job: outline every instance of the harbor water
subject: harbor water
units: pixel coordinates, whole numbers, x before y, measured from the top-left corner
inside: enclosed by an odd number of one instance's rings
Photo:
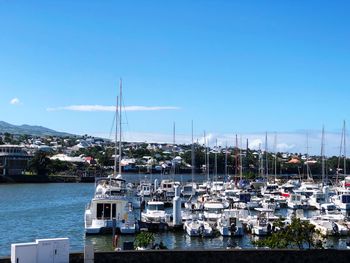
[[[48,184],[0,184],[0,256],[9,256],[11,243],[31,242],[40,238],[49,238],[68,237],[70,240],[71,251],[82,251],[86,242],[93,243],[96,251],[113,251],[111,235],[85,236],[84,231],[84,211],[86,204],[92,199],[94,192],[94,183],[50,183]],[[225,238],[221,237],[209,238],[191,238],[183,232],[165,232],[155,234],[155,239],[158,244],[161,240],[169,249],[192,249],[215,248],[226,248],[229,246],[238,246],[242,248],[253,248],[251,243],[256,237],[249,235],[239,238]],[[346,238],[331,238],[327,240],[328,246],[340,249],[346,249]],[[140,179],[144,179],[144,175],[134,174],[126,174],[124,177],[128,182],[137,183]],[[173,179],[173,176],[155,175],[148,175],[148,179]],[[183,182],[191,180],[191,175],[176,175],[175,179]],[[120,246],[123,241],[133,241],[135,236],[124,236],[119,239]],[[207,178],[204,176],[196,176],[196,181],[202,181]],[[287,209],[279,211],[282,215],[288,213]]]

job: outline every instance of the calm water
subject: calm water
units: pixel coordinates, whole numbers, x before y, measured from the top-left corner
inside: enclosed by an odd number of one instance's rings
[[[83,217],[85,205],[90,201],[94,191],[94,184],[63,183],[61,184],[26,184],[0,185],[0,256],[6,256],[10,255],[10,243],[32,242],[36,239],[43,238],[50,238],[67,237],[70,239],[71,251],[83,251],[85,242],[93,242],[96,251],[112,251],[112,247],[111,236],[91,236],[85,237]],[[155,235],[156,242],[162,241],[167,247],[172,249],[183,248],[191,249],[206,248],[226,248],[227,244],[235,242],[239,247],[252,247],[251,241],[254,237],[247,235],[242,238],[237,238],[233,239],[220,237],[207,239],[195,238],[191,238],[183,233],[164,233]],[[341,239],[329,239],[329,245],[339,248],[346,248],[345,238]],[[142,177],[139,175],[125,175],[126,179],[131,182],[137,181]],[[133,236],[121,237],[120,242],[134,240]],[[182,176],[183,181],[188,181],[192,177],[189,175]],[[156,176],[160,179],[159,175],[152,175],[153,180]],[[196,179],[205,180],[203,176]],[[178,175],[177,180],[182,179]],[[281,211],[283,214],[287,211]]]

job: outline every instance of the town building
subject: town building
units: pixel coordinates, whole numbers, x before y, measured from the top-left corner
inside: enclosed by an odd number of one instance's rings
[[[28,160],[32,157],[25,151],[24,151],[22,146],[16,145],[0,145],[0,175],[6,176],[17,175],[22,174],[25,170],[27,168]]]

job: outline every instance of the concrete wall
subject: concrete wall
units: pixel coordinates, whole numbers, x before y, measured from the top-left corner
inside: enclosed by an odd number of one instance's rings
[[[203,250],[155,250],[153,251],[127,251],[104,253],[103,252],[95,253],[95,263],[117,262],[120,263],[134,263],[138,262],[147,263],[183,263],[187,262],[192,263],[203,263],[207,262],[214,263],[224,263],[228,262],[233,263],[246,263],[250,262],[257,263],[314,263],[350,263],[350,250],[306,250],[302,251],[294,250]],[[79,253],[70,254],[70,263],[84,263],[83,254]],[[0,263],[10,263],[9,257],[8,259],[0,259]]]

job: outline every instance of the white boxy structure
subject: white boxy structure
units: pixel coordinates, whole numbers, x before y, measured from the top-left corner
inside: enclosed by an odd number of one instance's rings
[[[37,243],[33,242],[31,243],[23,243],[11,244],[11,263],[19,263],[23,262],[30,263],[37,263]]]
[[[38,239],[34,242],[29,243],[25,243],[11,244],[11,263],[69,263],[69,238],[55,238],[53,239]]]

